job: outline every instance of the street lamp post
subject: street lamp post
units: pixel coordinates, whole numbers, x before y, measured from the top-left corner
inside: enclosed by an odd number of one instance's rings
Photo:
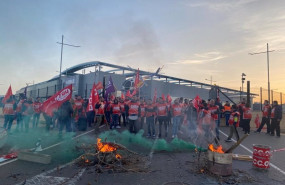
[[[268,81],[268,100],[270,104],[270,86],[269,71],[269,52],[274,52],[276,50],[271,50],[269,51],[269,46],[267,42],[267,50],[262,52],[256,53],[250,53],[248,54],[253,55],[265,53],[267,54],[267,69],[268,77],[267,75]]]
[[[243,74],[240,76],[242,76],[241,81],[242,79],[242,92],[243,94],[243,89],[244,91],[243,86],[245,79],[246,74],[245,73],[241,73]]]
[[[217,81],[213,81],[212,76],[210,76],[210,79],[205,79],[206,81],[210,81],[211,87],[212,85],[212,83]]]
[[[60,69],[59,74],[60,72],[59,77],[59,86],[62,90],[63,86],[62,88],[62,82],[61,78],[62,74],[62,65],[63,51],[63,45],[74,47],[81,47],[79,46],[73,45],[64,43],[63,41],[64,39],[64,35],[62,35],[62,39],[61,43],[59,42],[57,42],[57,44],[61,44],[61,52],[60,65]]]

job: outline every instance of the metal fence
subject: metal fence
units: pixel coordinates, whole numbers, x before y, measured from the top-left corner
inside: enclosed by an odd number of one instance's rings
[[[277,101],[279,105],[282,105],[282,109],[284,113],[285,111],[285,94],[281,92],[278,92],[274,90],[270,90],[270,92],[267,91],[269,90],[261,87],[260,88],[259,92],[255,90],[255,93],[259,95],[260,96],[256,96],[253,101],[253,109],[256,110],[261,110],[264,102],[265,100],[269,100],[270,99],[270,104],[273,104],[273,101]],[[268,95],[270,94],[270,98],[267,97],[269,97]]]

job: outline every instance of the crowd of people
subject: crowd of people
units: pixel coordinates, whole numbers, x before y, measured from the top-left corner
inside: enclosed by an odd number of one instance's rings
[[[135,134],[141,129],[145,129],[147,137],[158,138],[164,137],[166,138],[170,135],[174,138],[178,137],[178,133],[181,132],[182,124],[186,128],[189,135],[203,134],[204,138],[209,139],[213,136],[219,140],[219,130],[221,117],[225,117],[226,126],[229,126],[229,135],[225,142],[231,142],[234,133],[238,141],[240,138],[237,128],[241,127],[245,134],[250,134],[250,122],[252,118],[252,112],[249,104],[242,100],[240,104],[231,105],[227,101],[223,106],[219,99],[199,100],[182,98],[177,98],[173,101],[168,98],[160,97],[154,100],[141,98],[136,96],[123,98],[117,97],[107,102],[102,96],[91,111],[87,111],[88,100],[84,100],[80,95],[76,96],[69,101],[64,102],[58,109],[53,112],[52,116],[47,114],[41,109],[42,105],[40,98],[36,98],[33,102],[32,98],[26,98],[22,93],[17,101],[13,95],[3,105],[4,123],[3,127],[10,133],[14,120],[16,120],[16,127],[15,132],[29,132],[31,122],[33,128],[37,128],[40,120],[40,115],[43,114],[46,126],[46,131],[49,132],[51,128],[57,128],[60,136],[65,128],[65,132],[83,131],[94,125],[97,134],[100,130],[99,126],[106,123],[110,129],[119,129],[122,127],[127,127],[131,133]],[[263,116],[261,124],[256,132],[260,132],[264,125],[267,124],[267,133],[273,135],[276,130],[276,135],[280,138],[280,122],[282,118],[282,111],[276,100],[271,108],[267,100],[266,101],[262,112]],[[155,125],[158,124],[158,129]]]

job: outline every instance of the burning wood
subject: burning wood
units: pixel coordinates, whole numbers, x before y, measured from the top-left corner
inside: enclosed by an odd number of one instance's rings
[[[102,172],[104,167],[107,170],[117,171],[121,171],[128,172],[126,171],[139,172],[145,172],[146,170],[144,166],[146,165],[138,166],[142,164],[141,163],[141,162],[145,162],[146,158],[134,152],[119,144],[107,142],[103,142],[99,137],[95,146],[93,145],[88,146],[84,145],[81,147],[77,147],[84,150],[84,154],[78,158],[78,164],[83,165],[89,165],[87,166],[94,165],[101,170],[97,170],[101,172]]]

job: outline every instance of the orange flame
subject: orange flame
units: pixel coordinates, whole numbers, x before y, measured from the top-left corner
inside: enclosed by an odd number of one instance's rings
[[[116,158],[119,159],[123,158],[122,157],[120,154],[116,154]]]
[[[220,145],[216,148],[218,149],[215,149],[213,144],[209,144],[209,150],[213,151],[214,152],[220,153],[224,153],[222,146],[223,145]]]
[[[85,163],[89,163],[89,160],[87,159],[86,158]]]
[[[108,144],[104,143],[102,143],[100,138],[97,138],[97,147],[99,151],[104,153],[108,152],[112,152],[117,150],[117,148]]]

